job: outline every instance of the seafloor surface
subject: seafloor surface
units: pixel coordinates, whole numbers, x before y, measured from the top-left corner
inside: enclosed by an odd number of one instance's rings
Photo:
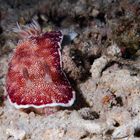
[[[0,140],[113,140],[117,139],[122,140],[140,140],[140,49],[140,0],[80,0],[39,0],[0,0]],[[12,31],[17,22],[24,25],[31,22],[34,18],[40,25],[43,31],[57,30],[61,30],[64,35],[64,38],[62,44],[62,54],[63,68],[76,92],[76,100],[74,105],[69,108],[63,108],[59,111],[48,116],[36,114],[37,113],[31,111],[25,112],[16,109],[10,105],[6,97],[5,82],[5,77],[7,72],[8,64],[18,40],[16,35]]]

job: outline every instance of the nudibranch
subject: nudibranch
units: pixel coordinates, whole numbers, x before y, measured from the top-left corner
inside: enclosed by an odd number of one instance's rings
[[[16,25],[18,26],[14,31],[18,33],[18,34],[22,39],[18,43],[16,48],[10,61],[6,79],[6,87],[8,95],[8,98],[13,105],[18,109],[23,108],[28,108],[32,107],[34,108],[55,107],[60,106],[64,107],[68,107],[74,104],[75,96],[75,92],[71,86],[62,68],[61,52],[60,51],[61,47],[61,43],[63,36],[60,31],[53,31],[42,33],[39,24],[35,21],[32,22],[34,23],[23,26]]]

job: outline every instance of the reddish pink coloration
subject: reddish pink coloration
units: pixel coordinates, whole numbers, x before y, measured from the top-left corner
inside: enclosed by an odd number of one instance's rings
[[[121,53],[121,55],[124,56],[126,52],[126,48],[122,47],[121,49],[120,47]]]
[[[24,32],[25,36],[28,34],[28,37],[18,43],[17,47],[11,60],[9,64],[9,67],[7,75],[6,84],[7,88],[8,96],[11,102],[12,103],[18,108],[25,108],[32,107],[39,108],[49,106],[71,106],[73,103],[75,99],[75,94],[66,77],[61,67],[62,67],[61,60],[60,51],[60,44],[62,37],[62,36],[61,32],[57,31],[53,32],[49,32],[42,34],[37,35],[39,33],[32,30],[36,30],[32,27],[30,27],[30,31],[32,31],[32,33],[30,33],[26,31]],[[23,30],[20,31],[23,33]]]

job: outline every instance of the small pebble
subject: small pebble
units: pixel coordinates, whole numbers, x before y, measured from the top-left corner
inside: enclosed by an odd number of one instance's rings
[[[24,140],[25,136],[26,136],[26,132],[23,130],[21,130],[13,128],[9,128],[7,129],[6,130],[6,134],[10,136],[14,137],[14,140]]]

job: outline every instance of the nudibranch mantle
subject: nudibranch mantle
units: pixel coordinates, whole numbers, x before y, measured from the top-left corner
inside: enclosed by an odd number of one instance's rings
[[[71,86],[65,74],[62,69],[61,53],[60,52],[61,47],[61,43],[63,36],[60,31],[53,31],[42,33],[39,24],[34,20],[33,23],[25,26],[19,26],[13,31],[17,32],[22,39],[18,43],[13,56],[10,61],[6,79],[6,87],[8,95],[8,98],[13,105],[17,108],[27,108],[32,107],[36,108],[53,107],[58,106],[69,107],[74,103],[75,99],[75,92]]]

